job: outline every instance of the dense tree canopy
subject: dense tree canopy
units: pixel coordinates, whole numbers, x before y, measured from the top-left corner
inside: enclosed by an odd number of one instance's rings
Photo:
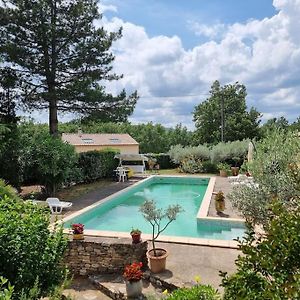
[[[259,122],[260,113],[255,108],[251,108],[250,111],[247,111],[246,100],[246,89],[244,85],[238,83],[221,86],[219,82],[215,81],[212,86],[210,92],[210,97],[199,105],[195,107],[194,114],[194,120],[196,129],[195,134],[195,138],[198,142],[198,144],[209,143],[217,143],[221,141],[221,132],[223,126],[224,141],[242,140],[246,138],[252,138],[258,135],[259,127]]]
[[[135,93],[128,97],[124,91],[115,97],[106,93],[102,85],[104,80],[116,80],[121,77],[111,72],[114,56],[109,50],[113,42],[121,37],[121,30],[111,33],[106,32],[103,28],[96,28],[95,21],[101,19],[96,0],[76,0],[72,1],[62,0],[9,0],[0,7],[0,53],[5,63],[16,71],[21,81],[22,101],[28,109],[49,109],[50,134],[56,135],[58,131],[58,121],[57,117],[58,111],[67,112],[76,112],[84,115],[91,114],[111,119],[113,115],[122,115],[124,120],[132,113],[137,99],[137,94]]]
[[[4,179],[16,187],[19,187],[19,176],[17,175],[19,172],[19,162],[18,158],[19,154],[19,137],[17,123],[19,119],[16,115],[15,108],[18,97],[17,87],[18,81],[16,74],[7,68],[3,68],[0,72],[0,126],[1,124],[0,133],[0,178]]]

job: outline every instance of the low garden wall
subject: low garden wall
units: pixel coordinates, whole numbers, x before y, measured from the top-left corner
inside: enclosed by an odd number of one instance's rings
[[[131,239],[124,238],[122,239],[94,237],[85,237],[85,240],[70,240],[68,246],[65,256],[65,261],[71,272],[75,275],[92,275],[102,273],[123,273],[125,265],[135,262],[142,262],[145,267],[148,265],[146,254],[147,250],[147,242],[143,242],[136,244],[132,244]]]

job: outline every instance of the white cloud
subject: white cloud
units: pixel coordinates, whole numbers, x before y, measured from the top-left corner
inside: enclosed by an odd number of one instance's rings
[[[179,36],[156,36],[150,37],[143,27],[115,18],[110,20],[102,19],[107,30],[115,30],[121,26],[123,27],[123,37],[115,43],[113,47],[116,57],[114,68],[117,73],[124,73],[124,78],[118,82],[109,84],[108,88],[113,91],[124,87],[130,90],[137,90],[142,97],[139,101],[135,112],[132,118],[134,122],[152,121],[161,122],[170,126],[180,122],[192,127],[192,112],[195,105],[206,99],[210,86],[214,80],[218,79],[223,84],[239,81],[247,86],[249,103],[265,113],[265,117],[283,114],[292,119],[297,117],[300,113],[300,36],[298,32],[300,25],[300,0],[274,0],[274,5],[278,12],[272,17],[261,20],[250,20],[243,24],[237,23],[230,25],[216,24],[211,27],[204,24],[194,24],[197,33],[218,39],[208,41],[190,49],[184,49]],[[162,96],[170,96],[167,98],[158,98]],[[197,95],[192,97],[186,95]]]
[[[193,31],[196,35],[200,36],[204,36],[212,39],[215,38],[216,38],[222,35],[226,29],[226,28],[225,24],[220,23],[216,23],[212,25],[203,24],[196,22],[188,21],[188,28]]]

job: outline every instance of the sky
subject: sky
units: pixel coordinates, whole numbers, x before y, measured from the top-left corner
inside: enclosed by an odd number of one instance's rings
[[[140,96],[134,113],[130,118],[131,123],[140,123],[147,122],[160,123],[168,127],[181,123],[191,129],[193,128],[193,111],[195,106],[207,99],[210,88],[214,80],[219,80],[222,85],[238,81],[246,86],[248,94],[247,99],[248,108],[253,106],[263,113],[262,120],[283,116],[292,122],[300,115],[300,0],[150,0],[102,0],[98,6],[104,17],[96,22],[97,26],[102,26],[109,31],[114,31],[123,26],[123,37],[113,44],[112,50],[115,55],[114,70],[117,74],[124,74],[124,79],[107,84],[107,90],[115,94],[123,88],[129,93],[136,90]]]

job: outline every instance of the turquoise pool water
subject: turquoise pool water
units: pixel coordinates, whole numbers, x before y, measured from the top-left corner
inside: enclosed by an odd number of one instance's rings
[[[125,232],[130,232],[132,228],[138,228],[144,233],[151,233],[151,226],[143,217],[139,210],[139,208],[146,199],[152,199],[156,201],[158,207],[165,208],[171,204],[180,204],[184,211],[178,217],[163,233],[162,235],[189,237],[229,240],[243,235],[244,231],[244,225],[237,222],[207,220],[203,221],[197,220],[197,214],[208,185],[209,179],[197,178],[163,177],[154,177],[114,197],[110,200],[66,222],[64,226],[68,229],[72,223],[81,223],[85,225],[85,229]]]

